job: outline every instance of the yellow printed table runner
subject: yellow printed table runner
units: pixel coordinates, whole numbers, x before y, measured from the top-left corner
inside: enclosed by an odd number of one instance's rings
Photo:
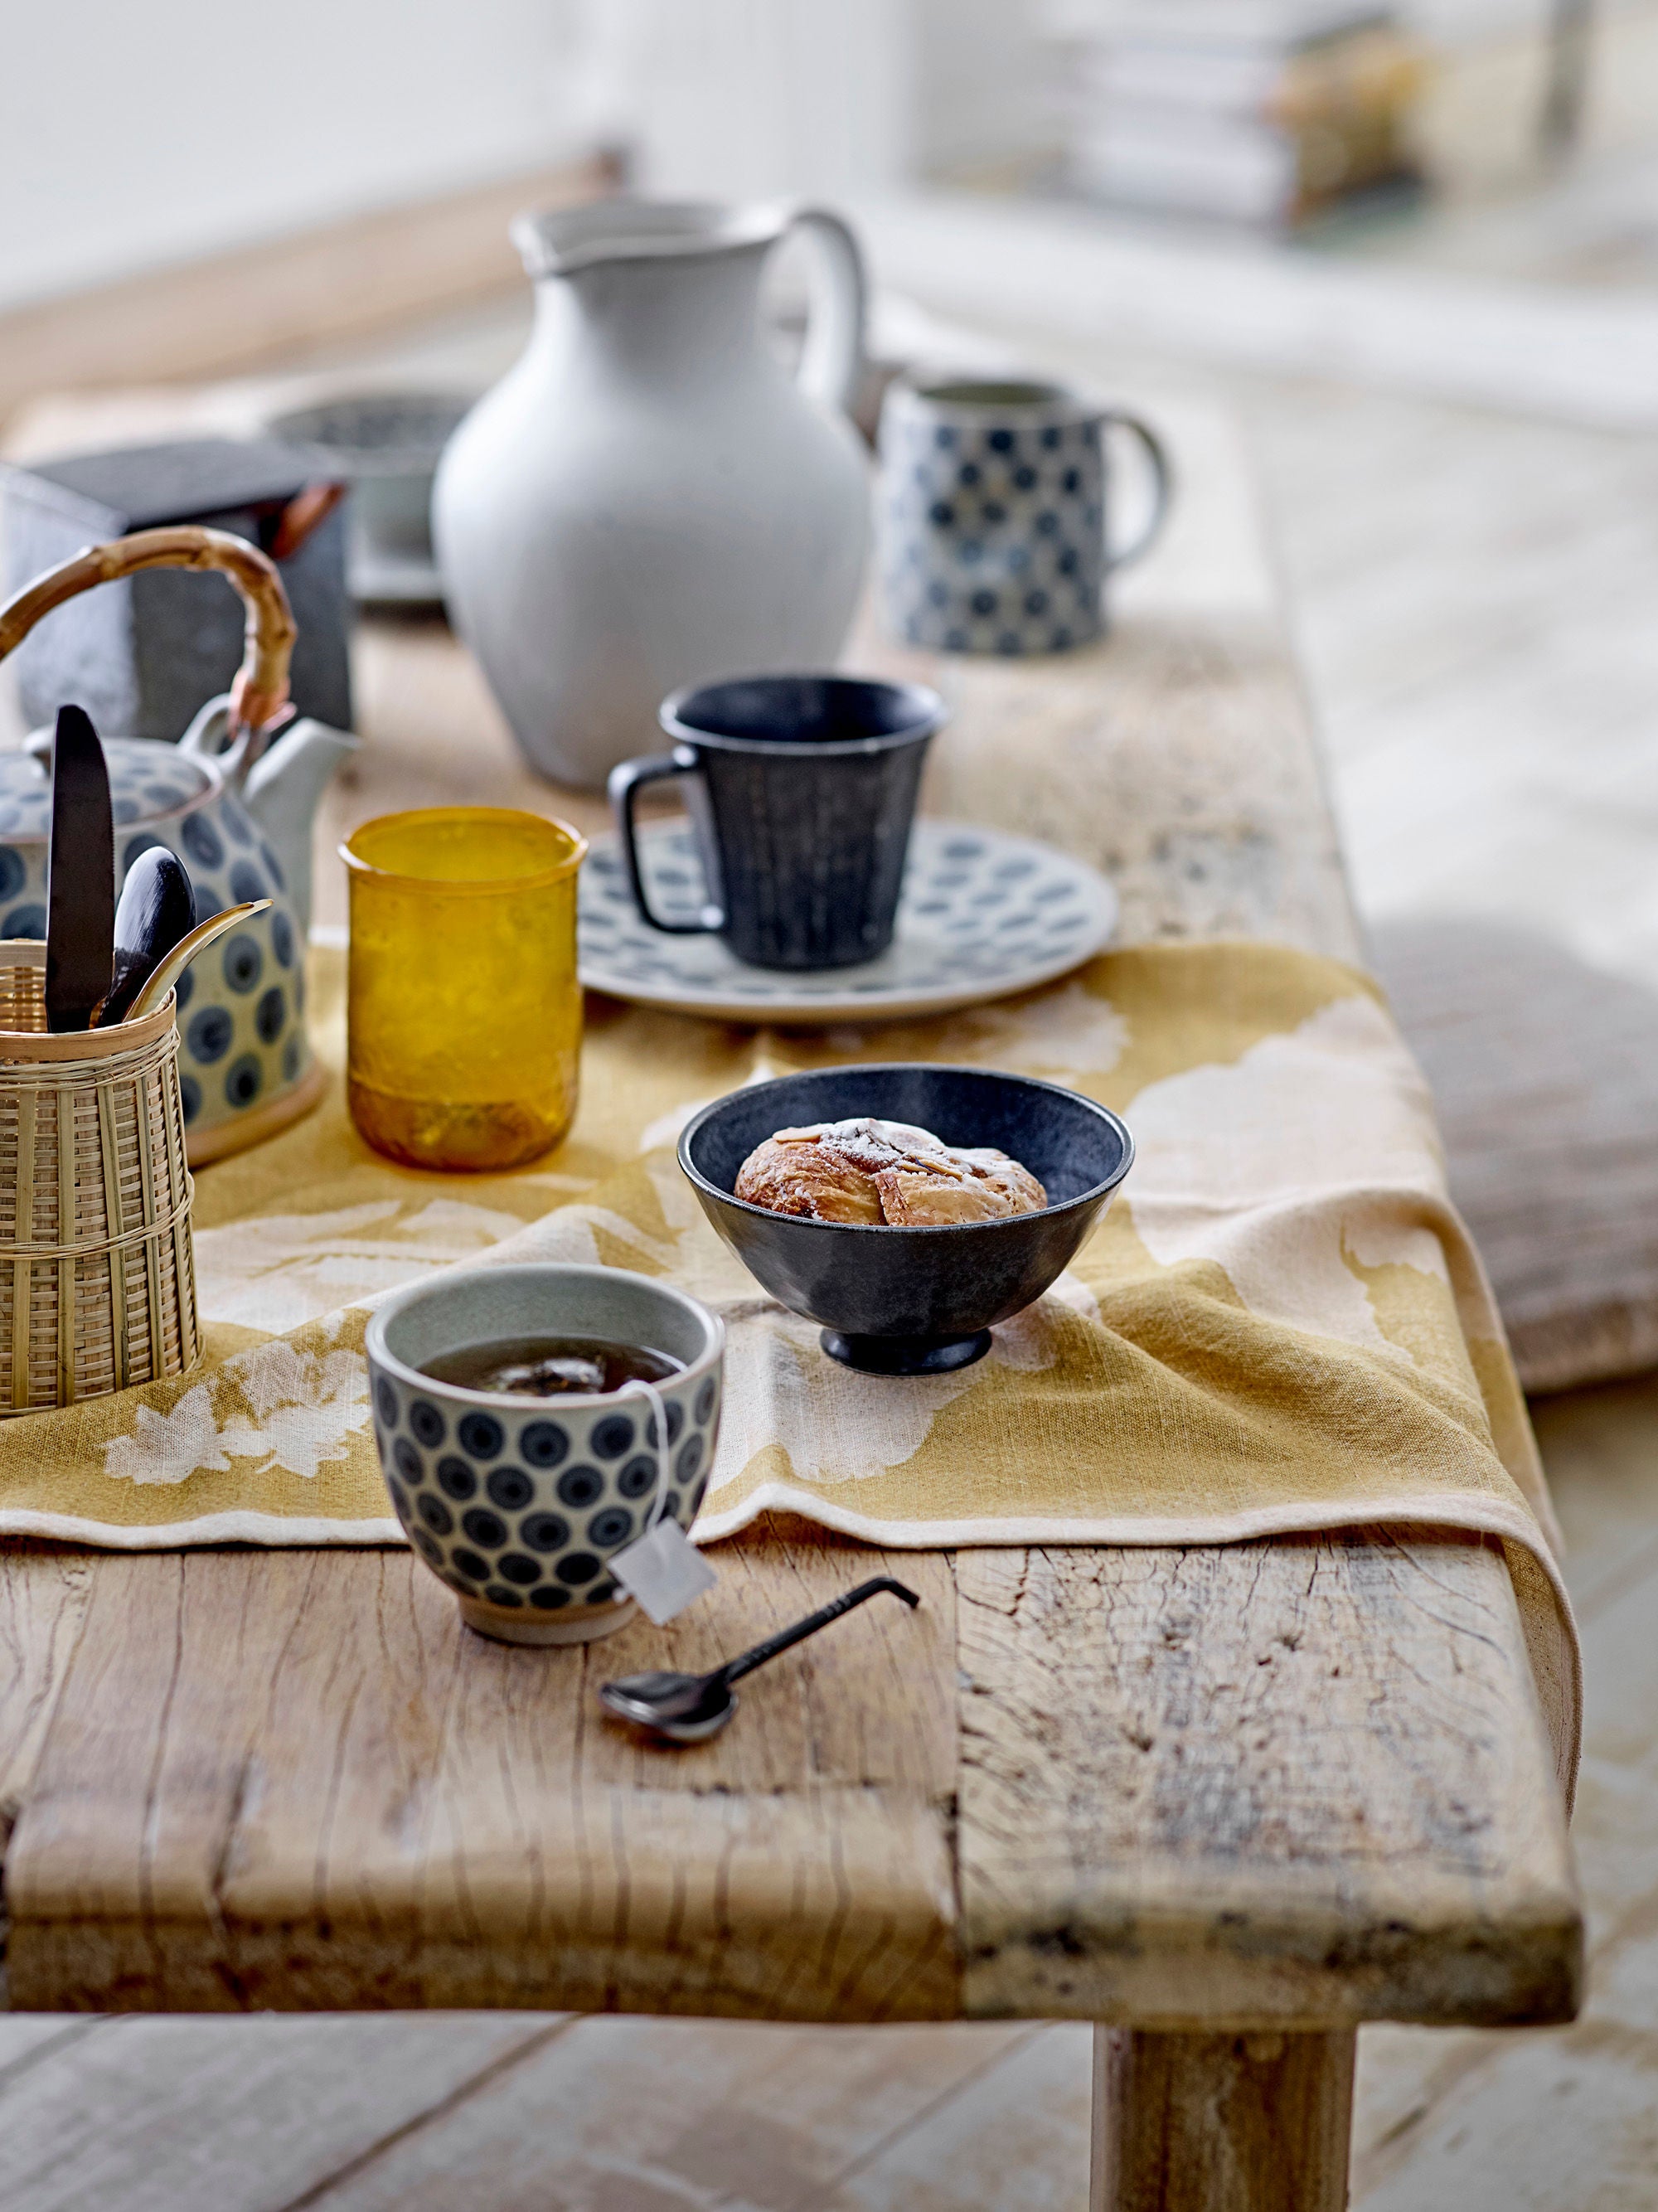
[[[335,1085],[321,1109],[269,1144],[198,1174],[195,1229],[206,1361],[185,1378],[0,1425],[0,1530],[110,1547],[403,1542],[378,1474],[361,1343],[374,1297],[439,1267],[543,1257],[626,1267],[670,1279],[723,1312],[730,1328],[723,1435],[697,1534],[717,1540],[768,1510],[788,1510],[884,1546],[1211,1541],[1382,1521],[1485,1530],[1505,1544],[1543,1697],[1566,1759],[1575,1735],[1576,1652],[1535,1447],[1481,1267],[1446,1197],[1430,1098],[1372,983],[1343,964],[1272,946],[1231,942],[1121,951],[1040,992],[940,1020],[802,1036],[714,1024],[590,998],[581,1106],[571,1138],[544,1162],[507,1176],[446,1178],[396,1168],[356,1139]],[[1137,1164],[1106,1219],[1048,1297],[997,1331],[989,1357],[956,1376],[902,1379],[859,1376],[820,1352],[815,1327],[775,1307],[714,1236],[672,1155],[677,1132],[696,1106],[756,1076],[855,1059],[924,1059],[1006,1068],[1061,1081],[1119,1109],[1136,1137]],[[325,1059],[343,1058],[343,956],[313,953],[314,1031]]]

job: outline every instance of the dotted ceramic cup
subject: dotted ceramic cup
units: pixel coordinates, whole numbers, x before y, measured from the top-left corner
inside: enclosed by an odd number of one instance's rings
[[[936,651],[1020,655],[1063,651],[1093,641],[1104,629],[1103,592],[1107,575],[1146,552],[1161,530],[1169,496],[1169,468],[1162,444],[1145,422],[1048,384],[959,379],[900,380],[887,390],[880,425],[881,483],[878,510],[881,591],[886,621],[899,640]],[[1154,495],[1150,518],[1131,544],[1109,542],[1106,430],[1114,426],[1140,442],[1153,474]]]
[[[591,1642],[623,1626],[635,1609],[612,1575],[611,1560],[660,1516],[689,1528],[704,1495],[718,1438],[723,1376],[724,1323],[695,1300],[665,1285],[621,1269],[548,1263],[494,1267],[450,1273],[402,1291],[374,1311],[366,1337],[377,1442],[389,1494],[412,1547],[457,1597],[467,1626],[499,1641],[541,1645]],[[656,1386],[665,1414],[665,1440],[645,1394],[585,1394],[543,1398],[466,1389],[422,1373],[423,1364],[471,1346],[535,1335],[575,1335],[650,1348],[683,1363],[683,1369]]]

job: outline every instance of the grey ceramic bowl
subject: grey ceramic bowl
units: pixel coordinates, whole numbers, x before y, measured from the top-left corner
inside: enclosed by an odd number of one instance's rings
[[[433,477],[445,444],[473,402],[455,393],[388,391],[343,395],[279,415],[268,426],[276,435],[317,451],[332,472],[349,478],[354,489],[348,510],[348,575],[352,598],[367,604],[440,604],[442,593],[431,541],[430,507]]]
[[[718,1440],[723,1376],[724,1324],[699,1303],[663,1285],[621,1269],[544,1263],[454,1271],[404,1291],[375,1310],[366,1334],[377,1444],[392,1503],[416,1552],[458,1597],[467,1625],[498,1640],[532,1645],[590,1642],[622,1626],[635,1609],[608,1571],[612,1556],[642,1534],[659,1485],[654,1415],[642,1395],[596,1394],[542,1398],[474,1391],[437,1381],[420,1370],[423,1363],[471,1345],[543,1333],[580,1335],[647,1346],[685,1362],[683,1370],[658,1386],[665,1412],[670,1462],[665,1511],[689,1529],[702,1499]]]
[[[789,1309],[823,1324],[823,1348],[846,1364],[869,1372],[900,1375],[953,1371],[985,1355],[991,1328],[1026,1307],[1051,1285],[1080,1247],[1133,1162],[1130,1133],[1109,1109],[1053,1083],[982,1069],[922,1064],[889,1064],[826,1069],[747,1086],[704,1109],[683,1131],[677,1156],[715,1230],[771,1294]],[[1051,1202],[1039,1212],[926,1229],[832,1224],[778,1213],[735,1198],[734,1183],[748,1154],[778,1129],[867,1116],[920,1125],[954,1146],[998,1146],[1041,1180]]]

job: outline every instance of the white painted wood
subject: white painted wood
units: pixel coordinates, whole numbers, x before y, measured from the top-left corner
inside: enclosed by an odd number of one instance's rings
[[[945,2105],[968,2109],[991,2096],[1040,2032],[1026,2027],[896,2028],[871,2033],[708,2022],[640,2021],[593,2018],[481,2087],[428,2127],[414,2130],[329,2186],[317,2201],[328,2212],[448,2212],[463,2204],[486,2212],[547,2205],[592,2212],[671,2212],[671,2208],[763,2208],[763,2212],[821,2212],[873,2201],[846,2190],[847,2181]]]
[[[562,2031],[561,2021],[471,2013],[388,2022],[333,2016],[301,2021],[98,2022],[93,2033],[43,2046],[38,2063],[10,2075],[0,2068],[0,2201],[9,2212],[82,2212],[90,2205],[139,2212],[276,2212],[479,2077],[544,2047]]]
[[[999,2060],[995,2067],[941,2101],[841,2182],[824,2212],[1084,2212],[1088,2202],[1092,2031],[1084,2026],[1047,2026]]]
[[[97,2020],[71,2015],[44,2014],[0,2014],[0,2100],[14,2084],[44,2062],[46,2058],[85,2039],[104,2024]]]

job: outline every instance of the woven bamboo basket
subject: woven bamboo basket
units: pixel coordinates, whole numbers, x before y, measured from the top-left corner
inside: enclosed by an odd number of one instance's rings
[[[186,1165],[173,998],[143,1020],[87,1031],[46,1033],[44,944],[21,939],[0,943],[0,1417],[67,1405],[188,1370],[200,1352],[191,1219],[193,1187]]]

